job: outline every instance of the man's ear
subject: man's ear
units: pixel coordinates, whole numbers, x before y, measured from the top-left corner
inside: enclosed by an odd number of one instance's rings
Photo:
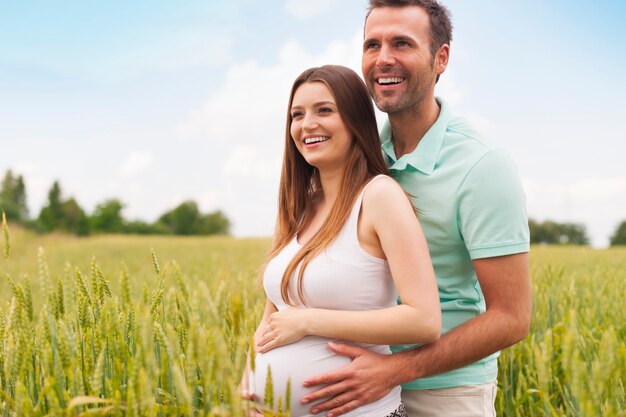
[[[449,61],[450,47],[448,44],[444,44],[439,47],[436,53],[434,63],[435,71],[438,76],[445,72]]]

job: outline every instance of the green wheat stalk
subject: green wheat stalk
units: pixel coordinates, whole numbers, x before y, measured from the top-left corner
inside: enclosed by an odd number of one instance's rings
[[[9,234],[8,225],[6,219],[6,215],[4,211],[2,213],[2,225],[4,241],[3,254],[5,259],[7,260],[9,259],[11,254],[11,250]]]

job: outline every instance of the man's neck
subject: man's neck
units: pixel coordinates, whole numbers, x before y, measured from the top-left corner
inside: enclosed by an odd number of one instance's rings
[[[423,137],[437,120],[440,112],[440,108],[432,95],[430,98],[424,100],[415,107],[400,113],[389,114],[389,121],[391,126],[394,150],[397,160],[404,155],[413,152]]]

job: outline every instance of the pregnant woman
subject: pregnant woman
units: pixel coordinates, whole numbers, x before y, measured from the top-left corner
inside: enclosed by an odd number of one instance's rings
[[[426,243],[412,205],[400,186],[389,177],[381,152],[374,111],[366,86],[354,71],[341,66],[324,66],[305,71],[294,82],[289,100],[284,157],[279,192],[279,211],[275,236],[263,278],[267,301],[264,314],[255,334],[256,354],[254,371],[249,383],[259,410],[278,405],[278,396],[285,407],[288,382],[291,392],[290,411],[292,417],[309,416],[311,405],[303,405],[300,400],[309,390],[302,385],[307,378],[345,366],[351,359],[334,354],[328,347],[329,341],[346,342],[389,355],[389,344],[428,343],[439,339],[441,320],[437,287]],[[379,400],[350,412],[346,416],[405,416],[400,400],[400,386]],[[265,390],[270,374],[272,390]],[[399,294],[403,304],[396,304]]]

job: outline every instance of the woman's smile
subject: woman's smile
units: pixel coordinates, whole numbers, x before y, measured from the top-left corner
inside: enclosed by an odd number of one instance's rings
[[[293,140],[298,150],[309,164],[321,170],[332,169],[343,165],[353,142],[352,134],[344,122],[338,110],[334,96],[326,85],[321,82],[309,82],[301,85],[294,94],[291,110],[291,119],[290,132]]]

